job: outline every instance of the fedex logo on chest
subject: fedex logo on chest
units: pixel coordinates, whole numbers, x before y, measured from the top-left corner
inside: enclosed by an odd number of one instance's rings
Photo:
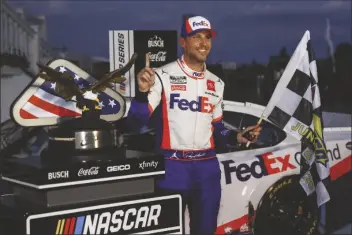
[[[199,96],[198,95],[197,100],[189,100],[181,98],[180,99],[180,94],[174,93],[170,95],[170,100],[169,109],[173,109],[177,108],[184,111],[189,110],[193,112],[210,113],[214,112],[215,105],[211,104],[209,101],[208,97]]]

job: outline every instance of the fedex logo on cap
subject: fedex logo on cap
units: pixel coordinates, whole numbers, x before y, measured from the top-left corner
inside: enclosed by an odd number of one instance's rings
[[[199,22],[193,22],[193,27],[200,26],[208,27],[210,25],[208,23],[203,20]]]
[[[189,18],[189,25],[191,26],[192,30],[203,29],[211,29],[211,27],[210,22],[206,19],[202,17],[198,16],[196,17]]]

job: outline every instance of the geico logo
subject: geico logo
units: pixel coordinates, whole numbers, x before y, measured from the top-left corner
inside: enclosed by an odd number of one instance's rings
[[[193,27],[199,26],[203,26],[208,27],[208,25],[205,21],[202,21],[198,22],[193,22]]]
[[[128,164],[124,165],[114,166],[111,166],[107,167],[107,172],[111,172],[122,171],[128,170],[130,169],[130,165]]]
[[[161,205],[157,204],[158,205],[144,206],[138,209],[134,208],[130,208],[126,210],[121,209],[114,212],[110,212],[96,213],[94,215],[90,215],[75,217],[68,219],[63,219],[58,221],[56,231],[60,230],[60,228],[65,228],[69,226],[71,231],[75,232],[71,234],[107,234],[116,233],[120,231],[126,231],[134,229],[142,228],[146,228],[160,225],[158,220],[161,213]],[[64,234],[60,233],[56,232],[56,234]]]
[[[48,180],[55,179],[65,178],[69,178],[69,171],[61,171],[57,172],[52,172],[48,173]]]
[[[294,169],[297,167],[290,163],[290,155],[288,154],[283,157],[272,157],[272,153],[270,152],[268,153],[257,156],[256,155],[257,159],[251,163],[242,163],[238,165],[234,165],[230,166],[230,164],[234,164],[236,162],[232,160],[221,161],[224,167],[225,178],[226,184],[232,184],[232,173],[236,173],[237,179],[243,182],[248,181],[252,176],[257,179],[265,176],[282,172],[286,171],[290,169]]]
[[[209,103],[208,97],[206,97],[198,96],[198,100],[197,101],[193,100],[189,101],[185,99],[179,99],[180,95],[181,94],[175,94],[175,93],[170,95],[170,109],[174,109],[176,103],[179,109],[184,111],[189,110],[193,112],[212,113],[214,109],[215,105]]]

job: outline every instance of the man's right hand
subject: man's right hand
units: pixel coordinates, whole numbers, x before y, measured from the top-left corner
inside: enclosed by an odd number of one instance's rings
[[[145,92],[149,91],[152,86],[154,85],[155,81],[155,73],[153,69],[151,68],[150,67],[150,59],[149,54],[151,53],[147,53],[146,56],[146,63],[145,68],[144,68],[138,73],[137,78],[139,90],[141,92]]]

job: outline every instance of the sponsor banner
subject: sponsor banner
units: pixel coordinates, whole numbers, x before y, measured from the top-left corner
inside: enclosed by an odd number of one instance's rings
[[[105,178],[108,177],[124,176],[154,172],[160,171],[164,171],[164,161],[160,158],[161,159],[156,158],[150,159],[152,158],[133,158],[131,159],[127,159],[123,161],[96,162],[96,164],[91,163],[87,164],[74,164],[67,169],[63,170],[49,170],[48,172],[44,172],[42,176],[43,180],[42,183],[49,183],[66,182],[89,179]]]
[[[124,65],[135,52],[139,55],[133,67],[126,75],[127,81],[117,85],[116,90],[126,97],[134,97],[137,84],[135,81],[135,77],[138,73],[145,65],[145,54],[150,52],[150,66],[153,68],[157,68],[173,61],[177,59],[177,31],[173,30],[114,30],[109,32],[109,40],[110,62],[110,72]]]
[[[139,234],[174,233],[181,234],[183,229],[182,224],[182,203],[180,195],[168,195],[170,196],[157,197],[131,201],[120,202],[60,211],[51,212],[40,214],[30,215],[26,220],[26,234],[55,234],[59,235],[78,234]]]
[[[66,166],[63,165],[55,167],[36,169],[26,165],[16,168],[16,172],[24,172],[21,174],[13,174],[14,170],[11,166],[5,171],[3,172],[2,179],[8,181],[40,189],[58,187],[91,183],[104,182],[115,180],[130,179],[140,177],[147,177],[155,175],[163,175],[165,172],[164,160],[162,156],[152,155],[152,156],[140,158],[128,158],[115,161],[92,161],[85,163],[77,163]]]

